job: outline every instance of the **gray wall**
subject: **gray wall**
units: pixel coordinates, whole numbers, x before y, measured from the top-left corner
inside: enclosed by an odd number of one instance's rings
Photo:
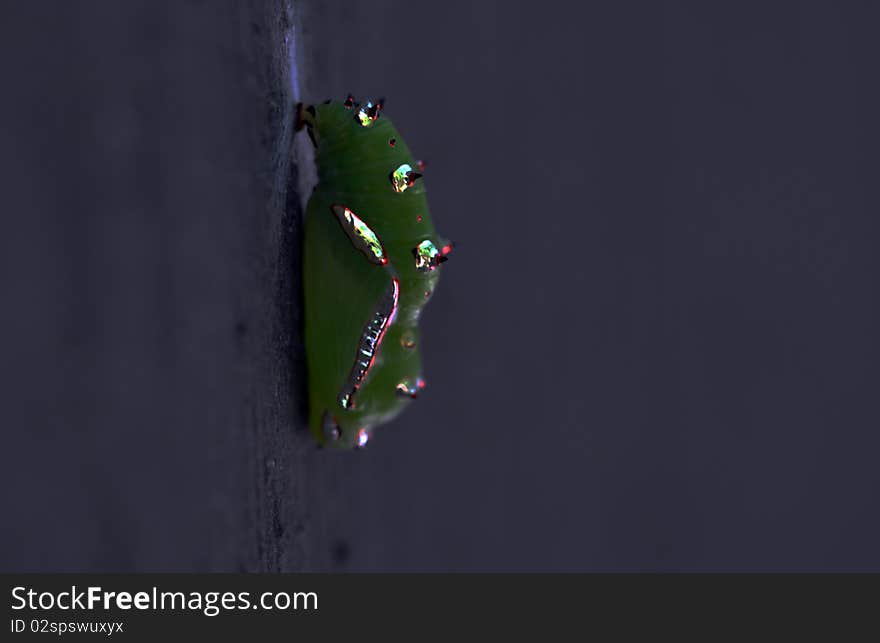
[[[5,570],[793,570],[880,569],[877,252],[877,10],[812,3],[622,3],[412,2],[329,3],[303,0],[296,6],[303,99],[385,95],[388,113],[428,165],[426,182],[438,230],[458,243],[424,319],[425,395],[359,454],[318,452],[305,434],[302,365],[297,172],[288,162],[290,104],[283,37],[288,6],[282,1],[262,3],[115,3],[54,6],[8,3],[0,20],[0,69],[7,80],[0,131],[3,224],[3,424],[0,567]]]
[[[418,404],[377,438],[363,458],[344,464],[358,500],[353,564],[374,569],[877,569],[880,565],[878,361],[877,156],[876,11],[818,3],[638,3],[510,2],[432,3],[364,2],[359,8],[318,12],[309,67],[315,99],[353,93],[387,96],[387,109],[415,151],[430,161],[426,181],[438,229],[460,244],[424,317],[424,350],[429,388]]]

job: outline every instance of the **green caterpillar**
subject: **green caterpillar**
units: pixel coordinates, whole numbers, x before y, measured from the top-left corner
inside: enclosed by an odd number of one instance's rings
[[[417,326],[420,314],[437,285],[440,264],[446,260],[452,244],[437,238],[427,204],[420,166],[391,122],[382,115],[383,101],[358,104],[350,95],[344,102],[330,101],[315,106],[299,106],[297,129],[305,127],[315,147],[318,181],[306,210],[304,256],[305,336],[308,373],[310,429],[319,444],[351,448],[364,447],[375,427],[394,418],[424,387]]]

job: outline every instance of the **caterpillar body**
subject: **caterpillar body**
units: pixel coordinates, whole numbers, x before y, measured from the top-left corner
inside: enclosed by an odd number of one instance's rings
[[[421,163],[417,162],[392,122],[382,114],[383,101],[358,103],[350,95],[346,100],[299,107],[297,129],[305,128],[315,147],[318,181],[306,208],[304,254],[305,336],[308,377],[310,430],[320,445],[354,448],[365,446],[375,427],[394,418],[425,386],[419,349],[418,319],[437,284],[440,264],[445,261],[452,245],[436,235],[427,203]]]

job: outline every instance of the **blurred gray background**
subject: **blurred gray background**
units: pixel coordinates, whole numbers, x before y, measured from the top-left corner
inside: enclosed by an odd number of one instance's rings
[[[322,2],[140,3],[8,7],[2,26],[7,84],[2,135],[4,185],[5,401],[2,563],[3,570],[510,570],[880,570],[877,246],[878,10],[867,4],[796,3]],[[291,97],[284,36],[295,25],[297,77],[303,99],[385,96],[386,111],[427,165],[426,185],[438,230],[458,244],[422,323],[427,392],[360,454],[317,452],[305,433],[300,309],[298,171],[289,158]]]

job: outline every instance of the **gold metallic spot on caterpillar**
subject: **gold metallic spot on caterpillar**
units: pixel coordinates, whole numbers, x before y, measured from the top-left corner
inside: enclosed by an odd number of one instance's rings
[[[414,171],[409,164],[401,164],[398,168],[391,172],[389,177],[394,191],[398,193],[402,193],[410,187],[414,185],[416,180],[422,176],[420,173]]]
[[[379,117],[382,106],[382,102],[381,100],[374,104],[370,101],[368,101],[355,112],[355,120],[363,127],[371,127]]]
[[[406,331],[401,337],[401,344],[403,348],[408,349],[412,349],[416,347],[416,339],[414,333],[410,331]]]
[[[425,272],[432,271],[438,266],[442,259],[443,255],[430,240],[424,240],[412,250],[415,260],[415,264],[418,271]]]
[[[340,225],[354,246],[365,255],[370,262],[377,265],[386,265],[388,260],[382,242],[376,233],[348,207],[338,204],[332,204],[331,209]]]
[[[403,396],[415,399],[420,391],[424,389],[426,385],[424,380],[420,377],[413,383],[407,379],[399,383],[396,387],[397,394]]]

